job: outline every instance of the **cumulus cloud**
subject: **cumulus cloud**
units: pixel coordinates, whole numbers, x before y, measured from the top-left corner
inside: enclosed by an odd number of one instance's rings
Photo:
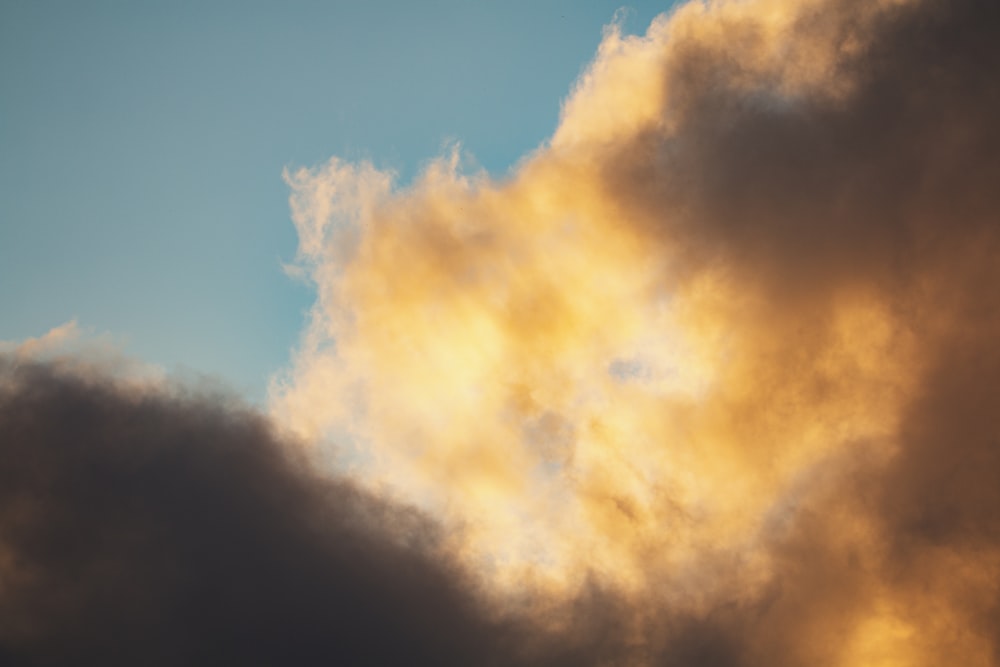
[[[179,389],[138,394],[109,376],[86,376],[42,364],[2,360],[0,394],[0,457],[0,660],[8,664],[404,664],[489,664],[492,633],[503,636],[471,609],[473,596],[460,575],[437,551],[435,526],[415,512],[380,501],[344,480],[320,478],[295,453],[295,448],[279,442],[265,418],[222,398]]]
[[[115,366],[47,361],[7,348],[0,369],[0,661],[12,664],[454,664],[778,666],[785,665],[999,665],[1000,661],[1000,284],[1000,87],[1000,5],[976,0],[747,0],[686,4],[635,37],[609,26],[595,59],[568,96],[555,135],[501,180],[467,167],[460,149],[447,152],[406,187],[370,164],[339,161],[286,173],[301,243],[296,268],[316,285],[317,300],[290,369],[274,379],[269,418],[228,397],[173,384],[130,384]]]
[[[1000,508],[996,365],[1000,143],[997,125],[1000,9],[981,1],[757,0],[686,4],[635,37],[610,26],[594,61],[568,97],[555,135],[502,180],[465,168],[458,149],[440,158],[407,187],[367,163],[333,162],[287,175],[301,239],[299,266],[314,282],[319,296],[293,365],[272,387],[272,411],[285,427],[334,451],[361,483],[431,511],[445,524],[449,549],[497,595],[575,599],[593,583],[627,601],[618,620],[639,665],[665,655],[698,664],[937,664],[946,657],[968,664],[995,664],[1000,568],[997,515]]]

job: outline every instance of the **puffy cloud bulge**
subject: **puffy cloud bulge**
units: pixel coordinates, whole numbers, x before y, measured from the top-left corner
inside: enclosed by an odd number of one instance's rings
[[[301,248],[294,268],[316,285],[317,299],[290,368],[273,380],[268,420],[218,396],[115,379],[92,368],[30,362],[22,349],[0,367],[0,455],[17,465],[0,467],[0,663],[35,664],[220,662],[394,664],[1000,666],[1000,218],[1000,5],[982,0],[745,0],[685,4],[633,37],[613,25],[567,100],[552,138],[499,179],[482,172],[457,148],[434,160],[407,186],[370,164],[340,161],[286,173]]]
[[[653,22],[645,36],[625,36],[614,24],[567,101],[553,138],[500,179],[475,170],[458,148],[433,162],[407,187],[370,164],[338,161],[287,174],[301,244],[298,265],[315,283],[319,296],[292,368],[272,387],[273,414],[296,434],[325,441],[366,484],[423,507],[446,521],[455,553],[505,595],[532,591],[571,597],[596,580],[630,601],[628,625],[639,643],[655,641],[658,610],[668,607],[699,618],[724,613],[749,665],[787,655],[788,664],[938,664],[945,655],[971,665],[996,663],[1000,487],[997,420],[998,181],[1000,177],[998,8],[988,2],[914,0],[760,0],[687,4]]]

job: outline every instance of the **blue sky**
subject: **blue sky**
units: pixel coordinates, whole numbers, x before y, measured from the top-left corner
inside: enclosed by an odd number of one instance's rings
[[[335,155],[395,169],[405,182],[448,141],[458,140],[493,174],[503,174],[518,158],[547,138],[556,125],[561,101],[597,48],[602,30],[622,3],[604,0],[532,2],[25,2],[6,0],[0,5],[0,341],[36,336],[75,317],[85,330],[110,333],[123,342],[128,353],[172,371],[188,369],[217,376],[253,400],[262,400],[269,375],[286,364],[314,294],[284,274],[281,264],[295,256],[296,238],[289,216],[282,168],[316,165]],[[641,33],[666,2],[630,2],[625,30]]]

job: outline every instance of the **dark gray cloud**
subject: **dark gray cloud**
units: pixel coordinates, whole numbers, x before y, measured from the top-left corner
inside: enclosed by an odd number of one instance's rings
[[[463,574],[435,555],[436,526],[415,512],[378,500],[342,480],[320,479],[275,437],[265,419],[244,408],[204,396],[130,394],[107,378],[82,378],[43,366],[5,363],[1,374],[7,386],[0,394],[0,643],[10,664],[487,664],[500,658],[501,627],[485,621]]]

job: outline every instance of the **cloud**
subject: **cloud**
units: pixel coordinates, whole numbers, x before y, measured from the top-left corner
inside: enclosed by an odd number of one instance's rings
[[[0,341],[0,352],[17,356],[38,356],[54,349],[62,347],[79,339],[81,333],[77,321],[73,319],[55,327],[39,337],[30,337],[20,342],[8,341]]]
[[[272,412],[284,427],[331,450],[362,484],[423,508],[443,521],[448,549],[496,595],[574,601],[593,584],[624,602],[618,619],[631,662],[644,665],[665,656],[695,664],[934,664],[996,664],[1000,569],[998,424],[995,419],[998,264],[1000,149],[996,7],[977,1],[760,0],[687,4],[655,21],[645,36],[626,36],[611,25],[593,62],[567,99],[555,135],[502,180],[465,168],[459,149],[434,160],[414,183],[402,187],[370,164],[332,163],[288,175],[301,242],[299,266],[315,282],[318,298],[292,367],[272,387]]]
[[[468,168],[459,148],[434,161],[406,187],[370,164],[331,163],[286,173],[301,241],[297,269],[316,286],[317,300],[290,369],[274,380],[269,418],[226,396],[166,382],[135,384],[116,365],[63,354],[53,361],[4,349],[0,382],[0,661],[16,665],[232,663],[299,664],[696,665],[1000,665],[1000,353],[1000,227],[1000,93],[999,7],[975,0],[752,0],[686,4],[634,37],[609,27],[595,59],[566,100],[557,132],[502,180]]]
[[[79,375],[91,374],[97,376],[113,373],[120,383],[128,382],[136,389],[146,386],[155,386],[165,382],[166,374],[160,366],[129,357],[124,353],[125,341],[108,333],[99,333],[88,327],[81,327],[75,318],[51,329],[40,336],[27,338],[19,341],[0,341],[0,355],[6,356],[10,362],[38,363],[43,362],[72,371]]]
[[[418,513],[380,501],[345,480],[319,478],[290,447],[278,441],[264,418],[224,399],[188,392],[134,394],[109,377],[83,377],[44,365],[4,362],[0,410],[3,467],[0,471],[0,654],[11,664],[394,664],[488,664],[494,628],[478,615],[462,575],[437,553],[436,527]]]

